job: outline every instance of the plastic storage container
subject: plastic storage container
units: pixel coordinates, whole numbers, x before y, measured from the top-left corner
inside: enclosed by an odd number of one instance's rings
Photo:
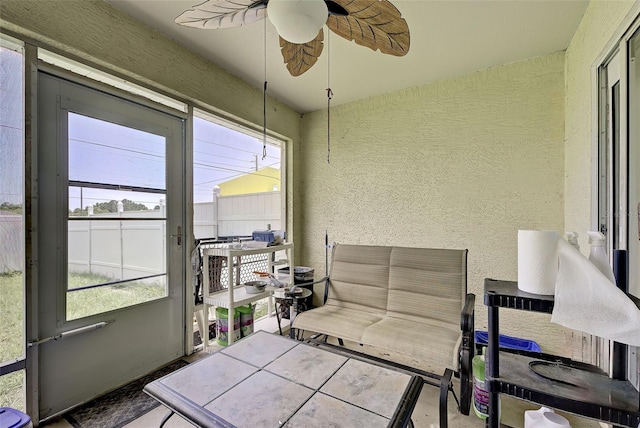
[[[589,261],[593,263],[603,274],[606,277],[615,285],[616,281],[605,249],[605,244],[606,238],[601,232],[593,231],[588,232],[589,237],[589,241],[591,248],[590,250]]]
[[[264,230],[260,231],[256,231],[252,232],[252,240],[259,242],[265,242],[270,243],[274,241],[276,237],[280,237],[284,240],[286,237],[285,231],[281,230]]]
[[[294,266],[294,284],[297,285],[306,283],[313,282],[314,278],[314,269],[309,267],[299,266]],[[290,267],[285,267],[278,270],[278,279],[286,280],[290,279]]]
[[[499,334],[499,347],[501,348],[519,350],[538,352],[542,352],[540,346],[535,341]],[[488,346],[488,331],[475,331],[475,344],[478,349],[483,346]]]
[[[0,428],[30,428],[33,426],[30,417],[24,413],[16,409],[11,408],[7,407],[0,407]]]
[[[247,305],[245,306],[241,306],[235,309],[239,315],[240,319],[240,333],[241,337],[246,337],[254,332],[254,307],[251,305]]]
[[[311,291],[312,293],[309,297],[299,300],[299,312],[313,308],[313,284],[309,284],[314,281],[314,269],[309,267],[299,266],[294,266],[294,279],[293,284],[298,285]],[[290,301],[283,299],[277,299],[279,305],[282,318],[289,319],[290,315]],[[278,278],[279,280],[291,283],[290,278],[290,267],[285,267],[278,270]]]
[[[223,346],[228,346],[229,323],[230,325],[228,311],[226,308],[218,307],[216,309],[216,339],[217,343]],[[241,336],[240,327],[240,317],[238,312],[234,309],[233,314],[233,333],[234,341],[239,340]]]
[[[570,424],[567,419],[562,416],[555,413],[552,409],[541,407],[540,409],[536,410],[525,411],[524,428],[570,428]]]

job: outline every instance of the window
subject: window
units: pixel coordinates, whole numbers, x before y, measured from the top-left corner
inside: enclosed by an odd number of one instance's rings
[[[166,296],[166,216],[164,203],[166,195],[165,144],[164,137],[74,113],[68,113],[68,258],[67,321],[125,307]]]
[[[254,231],[285,230],[284,200],[285,190],[281,163],[284,148],[282,142],[269,138],[265,145],[261,135],[245,128],[223,121],[199,110],[193,118],[193,183],[194,235],[197,241],[209,245],[225,242],[251,239]],[[253,271],[267,271],[267,255],[259,255],[243,261],[239,281],[243,282],[258,279]],[[268,313],[268,301],[256,302],[254,320],[264,316]],[[203,291],[198,277],[195,293],[197,303],[201,302]],[[220,282],[225,285],[230,282],[226,278],[226,269],[222,269]],[[201,316],[198,320],[198,329],[202,332],[204,320]],[[276,257],[287,257],[283,254]]]
[[[24,70],[22,46],[18,43],[0,37],[0,282],[0,360],[0,407],[6,406],[25,410],[24,368],[25,348],[25,294],[24,271],[25,250],[24,223]]]
[[[196,239],[213,238],[220,240],[250,238],[254,230],[284,230],[283,201],[283,184],[281,166],[281,143],[270,139],[265,147],[262,140],[248,130],[222,122],[200,111],[194,118],[193,132],[194,144],[193,180],[194,184],[194,234]]]

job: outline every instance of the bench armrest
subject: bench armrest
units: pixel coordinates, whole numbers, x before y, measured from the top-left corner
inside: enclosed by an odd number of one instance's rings
[[[465,305],[462,310],[461,315],[461,321],[460,325],[461,331],[465,332],[469,332],[473,333],[474,327],[475,296],[474,294],[470,293],[466,295]]]
[[[326,301],[328,297],[329,282],[329,278],[330,277],[326,276],[318,280],[302,283],[296,284],[294,285],[301,286],[306,286],[318,284],[324,282],[325,282],[325,287],[323,300],[323,304],[327,302]]]
[[[473,377],[472,370],[472,360],[474,356],[475,349],[474,340],[474,317],[475,295],[470,293],[466,295],[465,304],[462,311],[460,325],[462,332],[462,344],[460,350],[460,402],[459,411],[465,415],[469,414],[472,398],[472,381]]]
[[[328,298],[329,290],[330,278],[327,276],[325,276],[325,277],[318,281],[319,282],[324,281],[325,283],[325,288],[323,298],[323,305],[327,302]]]

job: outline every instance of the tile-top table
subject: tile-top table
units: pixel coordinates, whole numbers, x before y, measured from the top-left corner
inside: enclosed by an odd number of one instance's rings
[[[420,377],[376,365],[349,355],[328,351],[315,346],[270,333],[259,331],[230,346],[146,385],[144,391],[176,413],[196,425],[203,427],[321,427],[403,427],[410,424],[410,417],[421,390],[422,381]]]

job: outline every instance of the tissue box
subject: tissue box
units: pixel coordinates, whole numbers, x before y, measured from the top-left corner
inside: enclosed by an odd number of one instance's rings
[[[276,236],[280,236],[284,240],[286,237],[285,231],[281,230],[266,230],[262,231],[254,231],[252,234],[252,240],[261,242],[265,242],[270,243],[274,241]]]

